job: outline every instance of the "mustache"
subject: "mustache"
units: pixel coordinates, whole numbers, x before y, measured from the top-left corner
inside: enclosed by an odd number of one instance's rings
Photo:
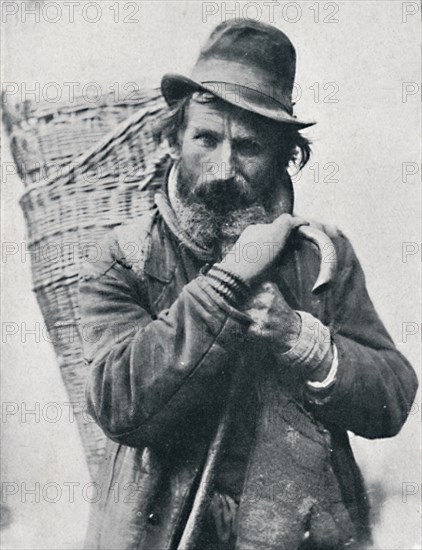
[[[257,200],[257,196],[249,182],[245,178],[240,175],[235,175],[229,178],[209,180],[197,183],[189,194],[192,201],[202,203],[212,210],[224,212],[230,210],[250,206]]]

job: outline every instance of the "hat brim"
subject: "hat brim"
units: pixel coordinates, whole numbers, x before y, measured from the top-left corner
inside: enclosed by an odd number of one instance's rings
[[[184,98],[196,91],[207,91],[227,102],[233,105],[281,123],[288,124],[294,126],[298,129],[304,129],[317,123],[311,122],[299,120],[285,111],[282,106],[273,100],[269,101],[264,94],[250,88],[226,82],[214,83],[216,82],[197,82],[190,78],[179,74],[169,73],[163,76],[161,83],[161,88],[162,94],[169,106],[173,106]]]

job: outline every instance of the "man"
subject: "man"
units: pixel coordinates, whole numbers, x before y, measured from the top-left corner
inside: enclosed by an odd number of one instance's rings
[[[87,396],[90,412],[110,439],[100,473],[103,495],[91,519],[87,547],[113,549],[228,549],[363,548],[370,540],[368,505],[361,476],[349,446],[347,429],[367,438],[392,437],[403,427],[418,384],[411,366],[397,350],[378,317],[367,294],[363,272],[348,240],[336,229],[322,228],[331,239],[321,261],[337,260],[335,272],[318,293],[312,291],[320,269],[320,253],[304,235],[308,222],[293,214],[294,196],[286,168],[293,159],[305,165],[311,148],[299,131],[311,125],[294,117],[291,97],[295,74],[295,50],[286,35],[271,26],[249,21],[230,21],[218,25],[203,48],[191,78],[168,74],[162,80],[162,92],[171,109],[160,131],[171,147],[172,157],[153,210],[128,227],[114,230],[103,243],[101,259],[86,265],[79,290],[82,321],[95,328],[98,337],[86,342],[86,358],[91,367]]]

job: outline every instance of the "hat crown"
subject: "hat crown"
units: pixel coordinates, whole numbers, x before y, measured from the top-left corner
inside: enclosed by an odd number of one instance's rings
[[[249,20],[229,20],[218,25],[213,31],[200,53],[197,64],[212,58],[236,62],[258,68],[260,76],[266,74],[267,83],[278,87],[283,90],[282,96],[291,96],[294,83],[296,67],[296,54],[295,49],[289,38],[280,30],[272,26],[260,22]]]

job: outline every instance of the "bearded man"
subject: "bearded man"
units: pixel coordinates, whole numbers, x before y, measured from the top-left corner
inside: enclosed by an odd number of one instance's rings
[[[294,117],[291,97],[295,74],[295,50],[286,35],[276,28],[252,21],[230,21],[218,25],[203,48],[191,77],[165,75],[161,88],[170,110],[160,129],[173,151],[154,209],[129,226],[114,230],[102,244],[102,258],[86,265],[79,290],[82,321],[96,327],[99,338],[86,344],[86,360],[92,365],[87,392],[89,411],[110,439],[99,476],[103,495],[92,516],[87,548],[157,550],[363,548],[370,540],[367,496],[348,441],[347,430],[370,439],[397,435],[406,419],[418,385],[413,370],[394,345],[378,317],[366,291],[363,272],[348,240],[340,231],[323,227],[319,237],[332,244],[325,261],[337,258],[335,273],[317,293],[312,291],[320,269],[320,252],[301,233],[308,222],[293,214],[293,189],[286,169],[291,161],[307,163],[311,146],[299,131],[311,125]]]

